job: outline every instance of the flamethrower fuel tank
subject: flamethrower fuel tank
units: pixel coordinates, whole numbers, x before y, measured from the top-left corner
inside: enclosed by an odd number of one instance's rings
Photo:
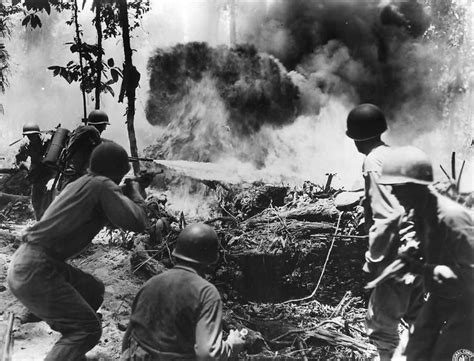
[[[58,168],[58,160],[61,153],[66,143],[68,136],[70,132],[68,129],[62,128],[57,128],[51,140],[51,142],[47,152],[42,162],[47,166],[51,168]]]

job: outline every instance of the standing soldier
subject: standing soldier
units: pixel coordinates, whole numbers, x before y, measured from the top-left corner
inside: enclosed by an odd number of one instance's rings
[[[364,201],[365,225],[369,235],[369,247],[366,253],[366,261],[364,268],[373,278],[377,277],[384,268],[393,261],[401,247],[406,247],[408,242],[417,244],[409,238],[413,236],[412,227],[404,216],[405,223],[401,224],[400,220],[404,213],[403,209],[386,187],[378,185],[376,181],[381,173],[384,160],[389,148],[381,139],[381,134],[385,132],[387,126],[384,114],[377,106],[370,104],[363,104],[352,109],[347,118],[347,136],[354,140],[357,150],[366,156],[362,169],[365,185],[365,197]],[[366,319],[366,327],[370,339],[377,347],[381,360],[390,360],[400,342],[398,327],[402,318],[409,323],[413,322],[421,305],[423,292],[420,277],[408,278],[401,280],[392,279],[377,286],[373,291],[370,297]],[[405,229],[402,236],[400,229]]]
[[[197,223],[188,226],[179,234],[173,254],[177,262],[174,268],[150,279],[141,289],[134,300],[130,322],[124,338],[122,360],[126,361],[139,360],[227,360],[231,354],[235,355],[243,348],[244,340],[239,331],[231,330],[227,339],[223,341],[222,328],[222,302],[218,291],[214,286],[200,276],[207,266],[216,262],[218,257],[218,236],[210,226]]]
[[[15,157],[15,162],[18,166],[30,158],[30,166],[27,178],[31,185],[31,201],[34,211],[36,220],[40,219],[49,204],[47,200],[47,189],[46,185],[50,179],[54,177],[54,172],[43,164],[42,161],[47,151],[49,142],[43,139],[42,140],[40,128],[36,123],[28,123],[23,126],[23,136],[28,137],[28,142],[22,145]]]
[[[383,166],[382,175],[378,181],[381,185],[392,186],[392,192],[404,208],[414,210],[414,226],[420,241],[423,260],[422,265],[413,259],[406,259],[412,271],[422,275],[425,288],[429,293],[429,298],[423,305],[415,322],[406,351],[407,361],[432,360],[451,360],[472,359],[474,348],[474,224],[472,216],[467,209],[446,197],[441,195],[429,187],[433,180],[433,171],[431,162],[422,151],[414,147],[400,147],[392,150],[387,156]],[[455,352],[467,357],[455,358]]]
[[[89,115],[87,119],[86,125],[82,125],[72,131],[70,135],[60,160],[61,166],[61,176],[58,183],[58,191],[62,191],[66,185],[74,181],[86,173],[92,151],[102,142],[101,135],[108,125],[110,124],[106,113],[100,110],[93,110]]]
[[[130,167],[125,149],[113,142],[107,142],[97,147],[92,153],[89,172],[69,185],[53,202],[46,211],[41,220],[27,230],[23,237],[23,242],[15,253],[9,268],[7,279],[11,292],[34,314],[49,324],[52,329],[63,334],[46,357],[47,361],[84,360],[86,352],[94,347],[99,341],[102,331],[101,322],[96,313],[103,301],[104,289],[103,283],[94,277],[68,264],[66,260],[83,250],[106,223],[132,231],[141,232],[145,229],[146,218],[144,208],[144,201],[140,194],[138,183],[131,181],[123,191],[118,185]]]

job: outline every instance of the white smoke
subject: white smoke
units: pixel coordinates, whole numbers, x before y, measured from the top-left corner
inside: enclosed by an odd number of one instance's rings
[[[349,110],[359,101],[357,91],[351,85],[350,77],[362,78],[368,70],[349,56],[343,46],[332,43],[314,51],[313,55],[306,58],[291,76],[300,89],[305,112],[293,124],[277,129],[266,126],[246,139],[227,140],[224,119],[221,127],[213,133],[221,143],[228,142],[229,146],[216,158],[239,167],[237,157],[243,153],[260,157],[264,152],[265,160],[262,164],[270,174],[278,174],[281,180],[291,179],[308,179],[322,183],[326,173],[337,173],[335,183],[349,187],[359,176],[361,157],[344,134],[345,118]],[[79,125],[82,117],[82,104],[78,83],[67,84],[64,79],[53,77],[47,66],[64,65],[75,57],[64,44],[72,40],[75,30],[64,23],[71,14],[55,14],[50,16],[42,16],[43,28],[31,30],[20,26],[21,15],[12,19],[12,38],[5,43],[11,57],[10,86],[0,98],[6,113],[0,115],[0,154],[14,151],[6,145],[20,136],[23,123],[32,120],[37,121],[44,130],[60,124],[70,129]],[[142,25],[133,34],[134,62],[142,76],[137,97],[136,125],[139,149],[143,148],[160,137],[164,129],[150,126],[146,120],[144,110],[149,86],[146,64],[154,49],[188,41],[207,41],[212,45],[229,44],[229,8],[226,0],[161,0],[151,2],[151,11],[143,16]],[[417,107],[415,100],[407,102],[406,109],[400,109],[399,116],[389,117],[390,129],[385,138],[392,144],[403,144],[408,141],[422,148],[432,156],[437,171],[440,163],[448,167],[452,150],[457,152],[459,165],[463,159],[467,160],[463,185],[463,189],[474,189],[471,175],[473,94],[474,76],[473,68],[464,65],[472,59],[474,30],[473,25],[474,5],[468,0],[458,0],[470,13],[462,46],[464,53],[456,58],[437,59],[443,68],[432,67],[431,72],[426,72],[426,81],[441,81],[455,73],[449,70],[461,65],[468,69],[461,82],[465,91],[448,104],[449,113],[436,121],[439,126],[413,131],[413,126],[420,117],[433,118],[432,109],[419,107],[417,113],[409,113]],[[102,95],[102,107],[111,117],[112,123],[103,136],[112,139],[128,147],[125,120],[126,104],[117,104],[117,97]],[[237,40],[241,42],[246,29],[257,15],[272,8],[274,2],[267,0],[261,4],[250,1],[237,1]],[[273,36],[271,47],[287,54],[294,45],[286,29],[277,22],[268,21],[271,26],[264,29]],[[93,16],[88,1],[80,19],[84,29],[84,41],[95,44],[95,33],[91,20]],[[105,58],[113,57],[118,66],[123,60],[121,38],[105,40]],[[414,66],[423,66],[426,59],[432,59],[431,49],[420,42],[412,59],[418,59]],[[345,78],[338,77],[335,68],[344,70]],[[88,95],[88,111],[93,108],[92,98]],[[410,68],[407,66],[406,81],[410,85]],[[448,56],[450,50],[446,47],[443,51]],[[114,89],[117,94],[120,89],[116,85]]]

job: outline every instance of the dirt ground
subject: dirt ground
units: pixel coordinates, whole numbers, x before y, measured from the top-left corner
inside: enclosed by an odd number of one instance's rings
[[[257,360],[280,359],[298,359],[297,353],[306,354],[299,349],[311,350],[311,359],[334,360],[344,357],[360,359],[373,354],[373,346],[368,344],[362,331],[365,308],[365,296],[361,291],[365,282],[359,270],[363,260],[363,241],[342,239],[336,243],[316,300],[300,306],[282,305],[284,299],[306,296],[313,290],[329,248],[333,223],[307,222],[301,224],[317,226],[316,234],[289,234],[294,231],[291,226],[296,220],[288,219],[284,228],[278,220],[260,225],[239,226],[218,224],[214,225],[222,239],[223,260],[211,281],[218,287],[224,302],[224,331],[244,327],[255,331],[261,342],[252,343],[253,351],[248,351],[247,359]],[[122,338],[128,323],[132,301],[150,273],[144,272],[145,266],[135,274],[130,263],[132,252],[127,244],[133,235],[126,234],[101,232],[87,249],[70,263],[98,278],[105,284],[105,300],[99,311],[102,315],[103,333],[99,344],[86,355],[93,360],[119,360]],[[15,320],[13,331],[14,344],[13,361],[42,360],[60,336],[52,330],[43,322],[20,325],[19,321]],[[5,223],[0,224],[0,257],[5,271],[15,250],[19,245],[19,236],[24,229],[33,223],[30,206],[25,204],[21,207],[12,208]],[[6,318],[8,311],[20,315],[24,310],[22,306],[9,291],[5,282],[5,272],[0,285],[0,308]],[[168,256],[172,233],[153,253],[162,266],[171,267],[171,261]],[[317,209],[318,202],[327,205],[326,200],[316,200],[312,203],[302,202],[303,209]],[[309,331],[324,324],[322,334],[316,334]],[[351,218],[344,221],[346,231],[350,228]],[[272,212],[262,213],[266,217],[272,216],[276,210],[272,207]],[[346,303],[342,303],[347,293],[351,294]],[[349,332],[345,326],[349,321],[352,328]],[[156,254],[163,247],[160,258]],[[304,344],[303,338],[308,341],[308,345]]]
[[[119,358],[122,339],[128,320],[131,304],[143,281],[132,273],[129,260],[130,256],[128,251],[119,247],[96,243],[91,245],[79,258],[73,260],[73,264],[101,279],[105,285],[105,300],[99,311],[103,317],[103,333],[100,343],[86,355],[94,360],[115,360]],[[43,360],[49,350],[59,337],[58,333],[51,330],[47,324],[43,322],[20,325],[18,320],[15,320],[13,331],[14,342],[13,361],[30,361]],[[0,294],[0,309],[18,314],[23,311],[23,307],[8,290],[2,287],[3,291]],[[13,241],[13,237],[3,232],[0,236],[1,252],[5,255],[7,266],[18,243]],[[18,234],[19,230],[15,230],[14,234]]]

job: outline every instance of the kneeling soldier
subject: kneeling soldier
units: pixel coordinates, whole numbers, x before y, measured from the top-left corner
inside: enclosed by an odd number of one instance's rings
[[[203,224],[193,224],[186,227],[179,235],[173,255],[178,262],[174,268],[150,279],[141,289],[134,300],[130,322],[124,338],[122,361],[139,360],[227,360],[232,354],[236,354],[243,348],[244,340],[238,331],[231,330],[226,341],[223,340],[222,329],[222,301],[217,289],[199,275],[207,266],[217,261],[218,253],[218,236],[210,226]]]

